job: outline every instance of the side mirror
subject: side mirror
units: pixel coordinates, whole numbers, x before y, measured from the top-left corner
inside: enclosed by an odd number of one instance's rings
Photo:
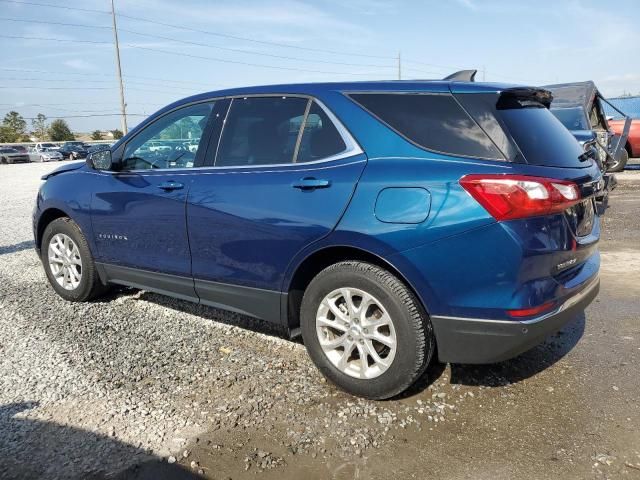
[[[97,170],[111,170],[112,166],[112,161],[111,150],[105,149],[89,153],[87,157],[87,161],[88,165]]]

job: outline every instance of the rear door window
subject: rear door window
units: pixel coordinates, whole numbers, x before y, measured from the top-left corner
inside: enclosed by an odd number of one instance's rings
[[[299,162],[306,162],[319,160],[337,155],[345,151],[347,147],[336,127],[322,108],[315,102],[313,102],[306,117],[304,129],[301,140],[296,161]]]
[[[460,106],[451,94],[429,93],[359,93],[348,95],[354,100],[379,119],[408,140],[418,146],[435,152],[467,157],[504,160],[504,156],[487,135],[477,124]]]
[[[298,138],[309,102],[308,98],[279,96],[271,97],[250,97],[233,99],[224,126],[214,166],[255,166],[293,163]]]

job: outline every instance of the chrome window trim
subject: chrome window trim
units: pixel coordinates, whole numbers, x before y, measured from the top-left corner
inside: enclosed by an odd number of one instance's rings
[[[231,101],[227,110],[222,129],[217,142],[215,155],[217,156],[218,150],[226,122],[226,118],[231,110],[234,99],[265,97],[290,97],[305,98],[317,103],[324,112],[333,123],[344,142],[346,146],[345,150],[334,155],[317,160],[306,162],[293,162],[277,164],[257,165],[219,166],[214,165],[197,167],[156,169],[141,169],[118,172],[107,171],[113,173],[137,173],[162,172],[183,172],[217,169],[221,170],[238,169],[244,170],[249,169],[261,169],[277,167],[294,167],[304,165],[312,165],[340,160],[365,153],[360,146],[344,125],[326,105],[316,97],[306,94],[287,94],[265,93],[263,94],[233,95],[213,97],[178,106],[166,112],[153,121],[155,121],[179,109],[201,103],[217,102],[221,100],[230,99]],[[124,145],[124,150],[131,140],[130,138]]]

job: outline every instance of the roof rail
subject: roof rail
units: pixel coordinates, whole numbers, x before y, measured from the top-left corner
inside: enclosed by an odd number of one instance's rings
[[[464,70],[458,71],[448,76],[443,79],[445,81],[462,81],[475,82],[475,76],[478,71],[474,69],[472,70]]]

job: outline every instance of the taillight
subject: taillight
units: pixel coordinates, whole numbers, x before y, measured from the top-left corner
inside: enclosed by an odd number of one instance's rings
[[[520,175],[498,174],[486,175],[478,174],[464,176],[460,181],[461,186],[475,199],[498,221],[537,216],[547,215],[561,212],[574,205],[580,201],[580,190],[575,182],[546,178]]]

